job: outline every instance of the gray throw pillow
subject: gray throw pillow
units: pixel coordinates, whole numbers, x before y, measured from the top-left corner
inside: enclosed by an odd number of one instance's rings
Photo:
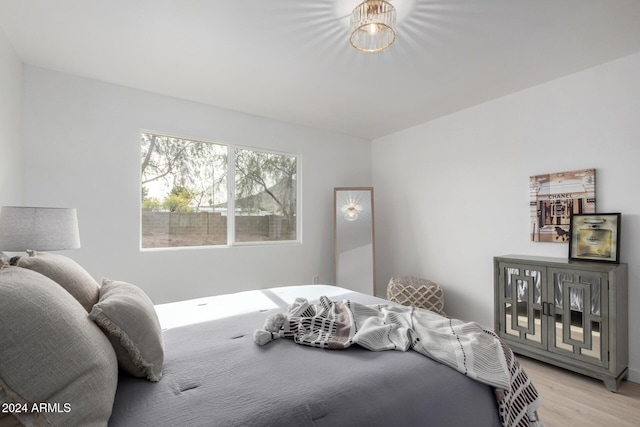
[[[2,266],[0,270],[0,400],[3,408],[14,408],[10,413],[0,413],[0,425],[17,420],[24,425],[87,426],[106,426],[112,411],[118,378],[117,360],[112,346],[99,328],[89,318],[82,306],[67,292],[48,278],[36,272],[12,266]]]
[[[120,368],[133,376],[146,378],[154,382],[161,380],[164,357],[164,347],[161,327],[153,304],[149,297],[138,287],[129,283],[104,279],[100,291],[99,301],[93,307],[89,315],[108,336],[117,355]]]
[[[65,256],[43,252],[36,252],[34,251],[29,253],[29,257],[20,257],[15,264],[20,267],[30,269],[46,276],[61,286],[77,299],[87,312],[91,311],[92,306],[98,301],[99,293],[99,286],[95,279],[81,266],[73,260]]]

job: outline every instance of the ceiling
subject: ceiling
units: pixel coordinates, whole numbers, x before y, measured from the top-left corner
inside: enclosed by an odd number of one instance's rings
[[[640,51],[640,0],[391,0],[398,12],[397,41],[389,48],[373,55],[357,51],[349,45],[349,12],[359,2],[355,0],[0,0],[0,26],[23,62],[27,64],[297,124],[372,139],[602,63]]]

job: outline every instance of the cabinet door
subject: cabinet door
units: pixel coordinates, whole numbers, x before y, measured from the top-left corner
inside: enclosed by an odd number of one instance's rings
[[[546,297],[546,286],[542,283],[546,278],[544,273],[545,269],[531,266],[507,263],[499,263],[499,312],[500,320],[499,324],[500,336],[525,343],[529,346],[547,348],[547,338],[544,332],[547,328],[546,323],[547,319],[542,315],[542,302]]]
[[[545,309],[545,313],[549,315],[548,329],[549,337],[549,350],[558,353],[599,366],[608,367],[608,283],[606,273],[578,271],[561,269],[548,268],[549,304]]]

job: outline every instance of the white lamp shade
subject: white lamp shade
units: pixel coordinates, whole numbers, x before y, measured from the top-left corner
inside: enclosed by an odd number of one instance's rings
[[[80,248],[80,242],[76,208],[22,207],[3,206],[0,211],[0,250],[9,251],[44,250],[59,250]]]

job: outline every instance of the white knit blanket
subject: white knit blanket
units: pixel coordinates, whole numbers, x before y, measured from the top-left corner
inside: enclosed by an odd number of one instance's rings
[[[269,341],[259,340],[259,333],[268,331],[273,338],[291,338],[298,344],[330,349],[343,349],[356,344],[372,351],[393,350],[406,351],[411,349],[451,367],[472,378],[495,388],[501,417],[504,426],[543,426],[537,419],[538,395],[510,350],[491,331],[487,331],[475,323],[446,318],[427,310],[390,304],[364,305],[347,300],[333,301],[321,296],[319,304],[310,304],[300,297],[289,309],[288,315],[279,314],[266,320],[265,331],[256,331],[256,342],[261,345]]]

